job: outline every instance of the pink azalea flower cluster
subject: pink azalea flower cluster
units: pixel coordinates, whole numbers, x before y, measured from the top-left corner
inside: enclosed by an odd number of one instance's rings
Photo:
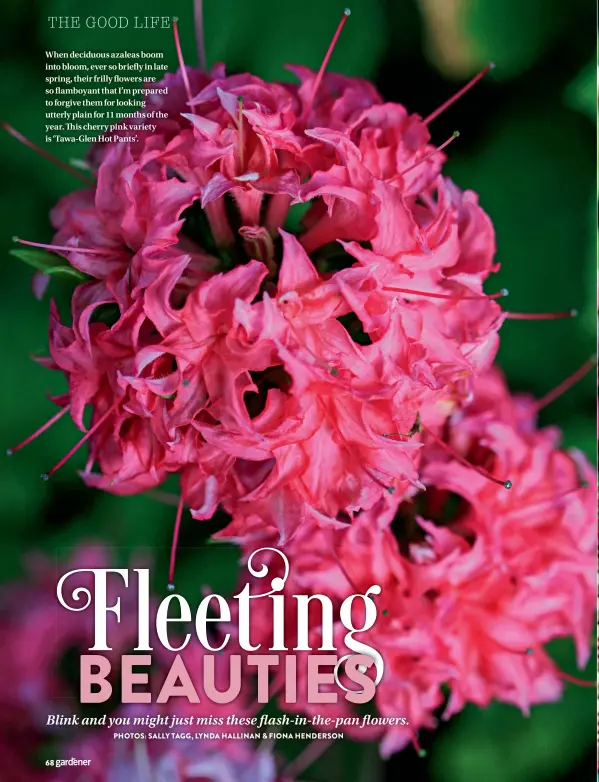
[[[596,497],[594,470],[580,453],[559,450],[559,432],[554,428],[536,429],[537,404],[528,397],[511,397],[498,369],[476,379],[473,402],[452,414],[443,427],[444,439],[425,441],[421,475],[426,491],[413,490],[403,497],[385,496],[372,508],[355,515],[352,521],[334,528],[313,515],[284,549],[290,560],[289,594],[327,594],[338,607],[348,594],[364,594],[373,583],[381,585],[376,625],[359,637],[381,653],[386,667],[374,701],[380,716],[407,716],[409,724],[370,732],[380,739],[384,757],[415,741],[418,730],[435,728],[439,714],[446,720],[470,703],[483,707],[496,700],[514,704],[527,715],[532,704],[557,700],[570,677],[558,669],[543,647],[557,637],[573,637],[579,666],[584,668],[589,658],[595,611]],[[250,552],[260,545],[272,545],[278,537],[276,515],[262,506],[243,518],[239,517],[221,535],[233,535]],[[257,642],[272,633],[269,607],[264,606],[265,616],[254,615]],[[514,476],[513,490],[506,491],[472,468],[482,468],[493,477]],[[321,646],[319,621],[316,617],[312,647]],[[343,628],[339,625],[339,655],[343,654]],[[297,644],[292,634],[285,640],[290,650]],[[317,708],[305,703],[298,706],[308,713]],[[355,738],[366,738],[362,730],[355,729]],[[270,518],[270,531],[264,530],[264,519]],[[448,443],[455,449],[452,456],[444,449]],[[291,616],[285,627],[296,627]]]
[[[65,325],[52,305],[49,366],[64,372],[70,390],[55,400],[83,432],[86,405],[94,411],[87,435],[91,453],[83,478],[90,485],[122,495],[157,487],[173,472],[180,476],[182,500],[196,519],[210,519],[219,504],[232,514],[264,499],[285,498],[286,518],[281,520],[282,542],[294,531],[293,518],[310,508],[331,519],[373,507],[386,493],[401,495],[420,484],[421,437],[392,439],[388,434],[411,432],[418,416],[425,425],[438,425],[470,395],[474,378],[491,365],[498,346],[497,332],[505,316],[493,297],[483,294],[483,282],[495,269],[493,227],[472,192],[463,192],[440,173],[444,155],[431,147],[426,123],[397,104],[385,104],[368,82],[331,75],[316,83],[314,73],[296,68],[301,86],[266,83],[250,75],[225,76],[220,66],[209,76],[188,69],[168,78],[170,122],[134,144],[123,142],[94,150],[97,183],[63,198],[51,214],[56,233],[52,247],[89,279],[73,291],[71,326]],[[282,228],[292,205],[307,205],[301,233],[296,236]],[[185,105],[182,82],[192,90],[191,107]]]
[[[564,677],[542,648],[553,637],[573,636],[580,666],[586,662],[595,601],[595,499],[593,471],[581,455],[560,450],[555,429],[537,430],[535,421],[542,402],[511,396],[493,363],[505,313],[496,301],[507,292],[484,293],[484,282],[496,270],[494,228],[472,191],[462,191],[442,173],[444,152],[430,144],[429,121],[383,100],[369,82],[324,72],[330,51],[319,73],[292,67],[299,84],[269,83],[249,74],[227,75],[220,64],[209,73],[184,66],[162,81],[169,95],[149,97],[147,107],[167,113],[153,134],[139,129],[136,140],[97,145],[90,152],[91,186],[64,197],[51,214],[56,233],[50,247],[86,278],[74,289],[69,326],[52,305],[47,366],[64,373],[69,389],[54,401],[85,435],[45,477],[52,475],[82,444],[89,444],[89,459],[82,474],[86,484],[117,494],[135,494],[157,487],[175,473],[181,482],[174,545],[185,506],[196,520],[210,519],[220,506],[232,519],[221,535],[235,540],[248,552],[265,542],[284,548],[291,561],[290,593],[326,594],[336,601],[380,583],[379,619],[368,635],[387,665],[375,702],[381,716],[406,717],[410,724],[355,735],[380,739],[385,757],[415,740],[419,729],[435,727],[439,708],[447,719],[469,702],[484,706],[496,698],[521,707],[559,698]],[[152,762],[181,782],[212,756],[188,758],[163,748]],[[134,779],[135,750],[113,748],[119,777],[107,760],[99,780]],[[262,769],[247,779],[275,780],[271,759],[262,754],[253,760]],[[256,620],[256,634],[272,635],[272,614]],[[230,779],[224,771],[200,778]],[[89,428],[83,420],[88,406],[93,411]]]

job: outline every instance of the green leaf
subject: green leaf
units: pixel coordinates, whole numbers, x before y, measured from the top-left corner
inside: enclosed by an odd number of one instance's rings
[[[76,269],[67,264],[66,260],[57,255],[40,250],[13,250],[8,251],[10,254],[46,275],[58,274],[75,277],[80,280],[85,280],[86,276]],[[63,261],[63,265],[56,265],[57,260]]]

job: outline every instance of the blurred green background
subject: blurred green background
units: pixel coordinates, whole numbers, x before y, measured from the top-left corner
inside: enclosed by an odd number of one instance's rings
[[[373,79],[386,99],[402,102],[412,111],[426,116],[491,59],[497,64],[494,72],[432,125],[433,140],[440,144],[457,128],[462,135],[451,147],[447,171],[461,187],[475,189],[496,227],[501,269],[492,289],[510,288],[509,308],[518,311],[550,311],[576,307],[581,315],[574,321],[508,322],[503,328],[499,360],[514,389],[544,394],[577,368],[596,348],[596,6],[588,0],[353,0],[351,14],[329,68]],[[389,780],[404,772],[409,779],[437,782],[535,782],[564,779],[595,779],[595,692],[569,686],[562,703],[534,708],[528,720],[511,707],[470,708],[434,734],[423,736],[429,755],[423,760],[407,749],[384,767],[371,746],[338,744],[304,777],[326,780]],[[4,461],[0,473],[1,522],[0,577],[5,582],[21,574],[24,554],[33,549],[51,553],[89,539],[107,542],[123,556],[142,545],[155,551],[158,590],[163,591],[174,509],[149,498],[116,498],[84,488],[76,475],[85,458],[81,452],[47,484],[39,477],[73,445],[78,434],[67,418],[25,450]],[[1,185],[0,204],[1,286],[0,327],[3,340],[3,381],[0,386],[1,440],[7,447],[23,439],[54,412],[44,393],[64,389],[60,378],[31,362],[30,354],[45,354],[49,300],[39,302],[31,295],[31,271],[9,255],[12,234],[44,242],[51,238],[48,209],[77,182],[5,134],[0,140]],[[173,69],[177,63],[170,31],[143,31],[51,30],[47,15],[179,15],[186,61],[196,65],[191,0],[108,0],[84,5],[76,0],[5,0],[0,11],[2,117],[39,144],[44,139],[44,53],[45,49],[164,50]],[[334,0],[302,0],[288,5],[277,0],[205,0],[208,61],[225,60],[231,70],[251,70],[265,78],[286,78],[281,65],[289,61],[318,68],[344,7]],[[208,549],[197,548],[210,532],[210,524],[185,522],[179,561],[178,591],[197,590],[197,573],[217,591],[227,592],[235,578],[235,551],[224,549],[216,567]],[[593,459],[596,446],[596,390],[593,376],[543,412],[543,422],[562,426],[566,445],[580,447]],[[572,644],[564,643],[554,649],[560,665],[573,673]],[[65,312],[70,286],[53,279],[50,290]],[[85,149],[77,145],[51,148],[65,160],[82,157]],[[591,666],[584,677],[594,679]]]

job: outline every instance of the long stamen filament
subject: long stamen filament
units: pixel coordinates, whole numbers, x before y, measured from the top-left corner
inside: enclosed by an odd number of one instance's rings
[[[477,465],[473,464],[463,457],[453,448],[439,437],[427,427],[422,426],[422,430],[428,434],[432,439],[454,458],[463,465],[475,471],[482,476],[491,481],[507,489],[512,489],[512,482],[509,480],[502,480],[495,477],[485,470]]]
[[[423,120],[424,124],[429,124],[448,108],[458,100],[467,92],[491,70],[495,67],[494,63],[490,63],[463,87]]]
[[[323,740],[315,740],[310,744],[292,761],[287,766],[283,771],[283,777],[291,779],[296,777],[314,764],[326,751],[333,742],[329,739]]]
[[[550,660],[555,674],[561,679],[566,682],[579,686],[597,688],[597,682],[585,680],[571,675],[561,670],[557,664],[552,660]],[[533,648],[527,648],[524,653],[528,656],[533,655],[535,651]]]
[[[427,753],[420,745],[417,739],[416,733],[412,732],[411,735],[411,742],[416,752],[420,758],[426,757]]]
[[[464,296],[448,294],[443,294],[425,291],[401,288],[390,286],[385,286],[382,290],[426,297],[457,301],[464,300],[492,300],[508,296],[510,292],[505,288],[496,293],[488,295],[468,295]]]
[[[190,107],[193,114],[196,114],[196,110],[194,105],[192,102],[193,97],[191,91],[188,75],[183,56],[180,40],[178,25],[178,18],[173,16],[173,32],[175,41],[175,45],[180,68],[181,73]]]
[[[75,454],[95,433],[99,429],[118,407],[120,403],[119,399],[104,413],[88,431],[68,453],[53,467],[46,473],[41,476],[43,480],[47,480]]]
[[[181,493],[178,504],[173,534],[171,549],[169,571],[169,582],[168,587],[169,591],[174,591],[174,576],[175,570],[177,549],[184,506],[184,500],[183,493]]]
[[[243,174],[245,166],[244,157],[244,143],[245,145],[244,136],[243,109],[243,100],[242,96],[238,96],[238,151],[240,170],[240,175]]]
[[[459,131],[454,131],[452,135],[442,144],[438,147],[414,163],[406,169],[400,172],[400,176],[403,176],[419,166],[440,152],[444,149],[453,141],[460,136]]]
[[[392,485],[387,485],[380,479],[367,467],[363,467],[364,472],[366,472],[373,481],[374,481],[382,488],[390,494],[395,494],[396,490]]]
[[[563,680],[569,683],[579,686],[597,688],[597,682],[584,680],[573,676],[557,668],[556,672],[559,677]]]
[[[358,594],[359,592],[356,585],[349,575],[338,554],[333,542],[332,547],[333,556],[340,570],[352,589],[354,590],[354,593]]]
[[[307,121],[320,85],[334,49],[346,22],[351,13],[350,9],[346,8],[322,63],[317,75],[308,101],[304,109],[303,116],[303,120]]]
[[[119,254],[126,254],[126,251],[121,251],[106,249],[98,249],[82,248],[75,246],[65,246],[42,243],[26,240],[16,236],[12,237],[14,242],[25,245],[45,249],[54,252],[76,252],[84,254],[96,255]]]
[[[179,502],[179,496],[173,493],[166,492],[158,490],[151,490],[146,492],[146,496],[159,502],[176,507]]]
[[[29,436],[19,443],[11,448],[7,449],[7,455],[11,455],[31,443],[47,430],[71,409],[70,403],[60,410],[45,423]]]
[[[592,681],[584,680],[569,674],[561,670],[557,664],[552,660],[550,660],[555,674],[561,679],[566,682],[579,686],[597,688],[597,681]],[[532,648],[528,648],[523,653],[529,656],[534,654],[535,650]]]
[[[95,181],[71,166],[65,163],[30,140],[6,122],[0,122],[2,128],[20,142],[57,166],[66,172],[76,177],[85,184],[90,187],[95,187]]]
[[[578,313],[577,309],[569,309],[571,310],[561,311],[553,313],[529,313],[507,312],[505,314],[508,319],[519,320],[551,320],[571,318],[577,317]]]
[[[575,385],[592,369],[597,365],[597,356],[592,356],[577,370],[539,400],[538,400],[534,408],[538,411],[549,405]]]

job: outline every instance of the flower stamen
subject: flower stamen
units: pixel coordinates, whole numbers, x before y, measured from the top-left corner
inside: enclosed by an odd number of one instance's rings
[[[556,673],[563,681],[579,686],[597,688],[597,682],[584,680],[573,676],[559,669],[556,669]]]
[[[529,313],[507,312],[505,314],[508,319],[519,320],[551,320],[571,318],[577,317],[578,313],[577,309],[569,309],[571,310],[561,311],[553,313]]]
[[[354,590],[354,593],[358,594],[359,590],[355,583],[349,575],[338,554],[333,541],[332,548],[333,556],[340,570],[352,589]]]
[[[510,480],[504,480],[496,478],[483,468],[470,462],[459,454],[454,448],[439,437],[427,427],[421,424],[421,429],[425,432],[439,445],[454,458],[463,465],[475,471],[482,476],[496,484],[510,490],[513,484]]]
[[[421,758],[426,757],[427,753],[420,745],[417,738],[417,734],[415,732],[411,732],[411,742],[417,754]]]
[[[186,67],[183,56],[178,27],[178,17],[173,17],[173,31],[177,55],[181,73],[185,88],[188,100],[188,104],[191,108],[191,113],[196,114],[195,106],[192,102],[193,97],[192,94]]]
[[[317,75],[309,98],[304,109],[302,118],[303,122],[307,121],[317,93],[323,78],[326,69],[343,28],[348,18],[351,14],[351,10],[346,8],[322,63]]]
[[[395,292],[439,299],[452,300],[457,302],[463,300],[493,300],[504,297],[509,296],[509,291],[504,288],[500,291],[496,293],[487,295],[483,294],[479,295],[467,295],[463,296],[450,294],[443,294],[432,292],[401,288],[390,286],[384,286],[383,290],[391,292]]]
[[[244,161],[244,135],[243,112],[243,97],[239,95],[238,99],[238,154],[239,158],[240,174],[243,174],[245,166]]]
[[[175,589],[174,584],[174,577],[176,561],[176,557],[179,537],[182,517],[184,506],[184,500],[183,493],[181,493],[178,504],[175,522],[171,547],[168,590],[172,592]]]
[[[117,400],[96,422],[71,450],[53,467],[46,473],[41,476],[43,480],[47,480],[61,467],[86,443],[105,422],[119,406],[121,400]]]
[[[6,451],[7,455],[11,455],[18,451],[32,442],[45,432],[64,415],[70,410],[71,405],[68,404],[60,410],[45,423],[25,439],[16,445]]]
[[[314,740],[292,761],[291,761],[283,771],[283,777],[291,779],[296,777],[301,774],[315,763],[333,743],[331,739]]]
[[[122,250],[100,249],[82,248],[75,246],[64,246],[37,242],[26,240],[13,235],[12,240],[17,243],[38,248],[45,249],[52,252],[76,252],[84,254],[96,255],[117,254],[128,254],[127,251]]]
[[[76,177],[89,187],[95,187],[97,183],[73,167],[65,163],[50,153],[41,148],[18,131],[6,122],[0,122],[2,128],[20,142],[68,173]]]
[[[495,68],[495,64],[491,62],[480,72],[474,77],[463,87],[423,120],[424,124],[429,124],[448,108],[458,100],[466,93],[491,70]]]
[[[368,474],[368,476],[387,492],[390,494],[395,494],[396,490],[394,486],[385,484],[384,482],[375,475],[373,471],[366,467],[361,468]]]
[[[460,136],[460,132],[456,130],[445,142],[417,161],[407,168],[400,172],[400,176],[403,176],[419,166],[443,150],[453,141]]]
[[[569,674],[561,670],[555,662],[549,658],[553,668],[554,673],[561,679],[566,682],[579,686],[597,688],[597,682],[595,681],[584,680]],[[529,656],[534,654],[534,648],[528,648],[525,652]]]
[[[535,410],[539,411],[550,404],[569,390],[574,386],[592,369],[597,365],[597,356],[592,356],[576,371],[538,401],[535,406]]]

